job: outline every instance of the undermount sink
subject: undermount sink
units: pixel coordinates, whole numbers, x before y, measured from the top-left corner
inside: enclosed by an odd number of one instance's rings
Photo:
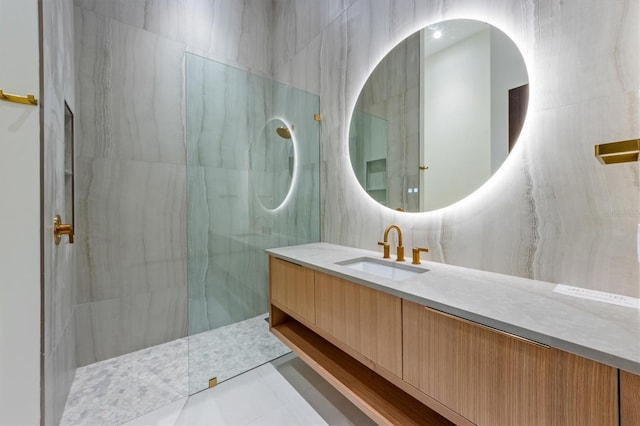
[[[380,259],[365,257],[361,257],[359,258],[338,262],[336,264],[348,267],[353,269],[385,278],[395,280],[403,280],[423,273],[429,270],[401,263],[393,263]]]

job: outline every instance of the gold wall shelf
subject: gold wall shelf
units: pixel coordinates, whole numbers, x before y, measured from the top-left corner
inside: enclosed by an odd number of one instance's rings
[[[639,160],[640,150],[640,139],[633,139],[629,140],[595,145],[595,157],[603,164],[614,164],[628,162],[634,162]]]
[[[34,105],[34,106],[38,105],[38,102],[34,95],[29,94],[25,96],[9,94],[4,92],[0,88],[0,100],[30,105]]]

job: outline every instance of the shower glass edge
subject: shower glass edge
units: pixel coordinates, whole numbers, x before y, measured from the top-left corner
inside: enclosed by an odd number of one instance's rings
[[[188,279],[188,351],[189,395],[205,389],[213,377],[219,383],[289,352],[268,330],[268,273],[265,249],[320,241],[319,188],[319,124],[313,117],[320,111],[318,96],[188,52],[186,58],[187,205]],[[286,141],[275,130],[287,125],[292,140]]]

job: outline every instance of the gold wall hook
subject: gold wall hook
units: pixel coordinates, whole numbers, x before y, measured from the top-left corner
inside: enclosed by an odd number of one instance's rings
[[[74,234],[73,225],[69,224],[62,224],[62,220],[60,215],[55,215],[53,222],[53,227],[54,241],[56,245],[59,245],[62,235],[68,235],[70,245],[74,243]]]
[[[34,95],[29,94],[25,96],[16,95],[5,93],[0,88],[0,100],[30,105],[38,105],[38,102]]]

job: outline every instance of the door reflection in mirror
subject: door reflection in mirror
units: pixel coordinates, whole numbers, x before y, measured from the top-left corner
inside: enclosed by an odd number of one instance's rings
[[[524,61],[517,47],[507,35],[487,23],[471,20],[451,20],[432,25],[410,36],[394,48],[376,67],[362,89],[351,122],[349,140],[351,163],[358,181],[373,199],[388,207],[409,212],[429,211],[445,207],[462,199],[476,190],[500,167],[513,147],[523,125],[528,101],[528,76]]]

